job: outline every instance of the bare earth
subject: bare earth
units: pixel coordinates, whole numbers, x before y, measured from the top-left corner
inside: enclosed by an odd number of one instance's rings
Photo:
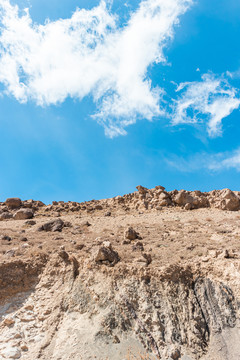
[[[138,192],[121,197],[79,204],[75,203],[55,203],[48,207],[40,202],[27,201],[20,204],[2,203],[0,214],[4,214],[0,223],[0,359],[41,359],[66,360],[109,359],[118,360],[131,359],[240,360],[240,327],[239,323],[240,289],[240,211],[239,193],[226,191],[214,193],[166,193],[162,187],[150,190],[139,187]],[[231,211],[224,209],[230,205]]]

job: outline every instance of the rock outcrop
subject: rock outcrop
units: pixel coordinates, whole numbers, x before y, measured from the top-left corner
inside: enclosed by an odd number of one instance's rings
[[[240,193],[227,189],[208,192],[177,190],[168,192],[160,185],[151,190],[139,185],[136,192],[110,199],[92,200],[84,203],[56,201],[49,205],[32,200],[9,199],[0,205],[0,360],[18,359],[23,360],[101,360],[105,359],[118,360],[240,360],[240,262],[239,227]]]

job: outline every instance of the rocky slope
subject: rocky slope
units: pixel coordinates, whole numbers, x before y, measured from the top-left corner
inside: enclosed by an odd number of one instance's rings
[[[227,189],[208,193],[179,191],[166,192],[160,185],[151,190],[139,186],[137,192],[120,197],[83,203],[67,202],[55,202],[51,205],[44,205],[41,201],[8,199],[0,205],[0,359],[32,359],[75,360],[99,359],[127,360],[131,359],[240,360],[240,326],[239,319],[240,297],[240,194]]]

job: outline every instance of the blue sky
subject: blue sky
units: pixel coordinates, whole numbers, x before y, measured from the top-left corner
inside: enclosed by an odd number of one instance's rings
[[[44,200],[47,204],[53,200],[73,200],[80,201],[110,197],[134,191],[136,184],[151,187],[161,184],[169,190],[176,189],[198,189],[204,191],[226,187],[239,191],[240,149],[239,137],[240,79],[240,3],[236,0],[197,0],[160,0],[99,2],[90,0],[50,0],[0,0],[0,108],[1,152],[0,201],[12,196]]]

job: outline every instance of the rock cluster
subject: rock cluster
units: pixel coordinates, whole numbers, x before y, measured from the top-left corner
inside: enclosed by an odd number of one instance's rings
[[[216,208],[227,211],[236,211],[240,210],[240,192],[227,189],[219,190],[214,190],[210,192],[175,190],[167,192],[163,186],[156,186],[153,190],[139,185],[135,192],[121,196],[117,196],[111,199],[95,200],[79,203],[75,202],[53,201],[51,205],[46,205],[40,201],[29,200],[23,201],[18,198],[10,198],[0,204],[0,221],[11,220],[24,220],[31,219],[35,216],[46,216],[59,217],[66,214],[76,213],[80,214],[85,213],[90,215],[96,212],[100,212],[106,216],[112,216],[116,210],[145,212],[145,211],[160,210],[165,207],[180,207],[186,210],[192,210],[202,208]]]

